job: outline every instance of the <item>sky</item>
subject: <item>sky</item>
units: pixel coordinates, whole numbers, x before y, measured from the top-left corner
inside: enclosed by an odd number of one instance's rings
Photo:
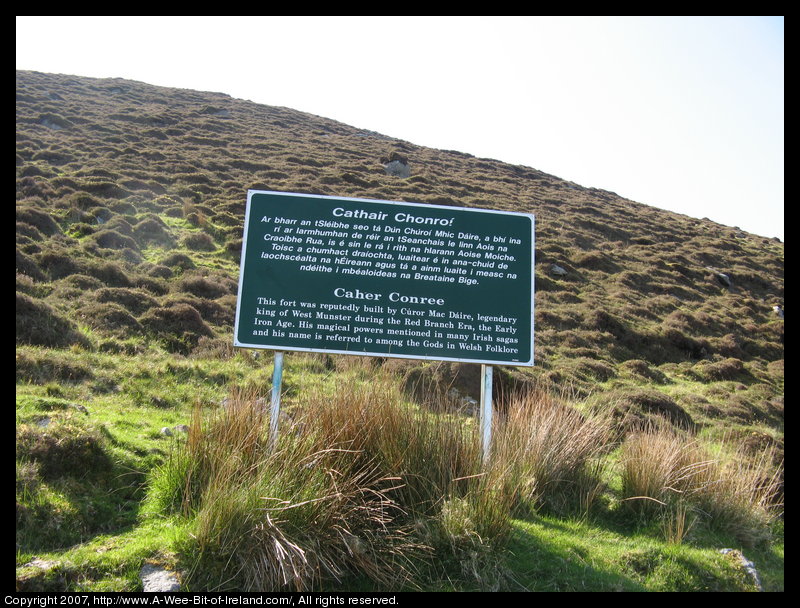
[[[289,107],[427,147],[457,151],[531,167],[587,187],[600,188],[641,203],[716,222],[763,236],[784,239],[784,17],[76,17],[16,16],[16,69],[94,77],[119,77],[162,86],[217,92],[267,105]]]

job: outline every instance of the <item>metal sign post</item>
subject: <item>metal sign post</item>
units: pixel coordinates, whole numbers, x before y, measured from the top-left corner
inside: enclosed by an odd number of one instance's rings
[[[270,414],[270,445],[274,448],[277,442],[278,432],[278,424],[280,412],[280,402],[282,379],[283,363],[284,353],[280,351],[276,351],[274,357],[274,365],[272,385],[271,405]]]
[[[480,418],[480,430],[483,454],[483,460],[484,464],[488,463],[491,447],[492,419],[493,410],[492,405],[492,386],[493,370],[492,366],[483,364],[481,371],[481,395]]]

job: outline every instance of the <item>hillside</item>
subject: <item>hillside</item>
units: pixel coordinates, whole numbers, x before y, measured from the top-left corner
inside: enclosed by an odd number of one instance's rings
[[[752,450],[774,448],[776,463],[783,455],[784,245],[780,241],[658,209],[538,171],[454,151],[434,150],[286,108],[265,106],[219,94],[158,87],[136,82],[17,71],[16,78],[16,354],[18,442],[45,410],[67,410],[76,404],[116,403],[120,409],[156,406],[165,419],[152,421],[147,434],[186,418],[174,413],[181,403],[216,403],[228,385],[268,383],[264,360],[250,359],[244,372],[231,345],[246,194],[248,188],[528,212],[536,215],[535,368],[498,368],[499,390],[507,393],[527,387],[568,395],[588,409],[613,409],[619,430],[659,414],[680,428],[743,441]],[[477,398],[477,365],[387,361],[415,381],[430,378]],[[159,460],[139,445],[137,468]],[[20,399],[39,400],[32,410],[20,409]],[[74,540],[93,533],[89,524]],[[326,370],[344,365],[327,359]]]

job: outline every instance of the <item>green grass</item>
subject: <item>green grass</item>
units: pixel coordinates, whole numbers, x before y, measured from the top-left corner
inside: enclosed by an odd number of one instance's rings
[[[529,591],[603,591],[754,591],[755,587],[738,566],[720,554],[718,550],[671,544],[644,534],[623,533],[590,522],[541,517],[531,521],[515,521],[515,535],[508,549],[512,554],[512,572],[522,588]]]
[[[63,549],[52,551],[38,551],[34,554],[17,551],[17,580],[22,582],[22,590],[39,591],[43,590],[85,592],[141,591],[140,571],[145,562],[154,562],[166,567],[178,568],[178,558],[170,549],[177,539],[186,533],[175,520],[155,519],[106,534],[95,535],[91,540]],[[25,566],[33,561],[34,557],[44,562],[49,562],[54,565],[46,570],[36,566]]]
[[[178,424],[196,425],[204,417],[213,425],[231,426],[220,418],[219,400],[238,384],[240,393],[268,394],[270,362],[239,355],[228,360],[176,360],[170,354],[153,351],[148,362],[141,357],[58,352],[60,365],[90,364],[94,375],[78,383],[18,384],[17,406],[18,429],[34,426],[45,417],[70,421],[84,432],[100,429],[99,442],[114,474],[101,479],[63,474],[48,480],[18,461],[18,504],[40,517],[18,526],[18,568],[37,557],[59,565],[53,571],[20,567],[17,574],[31,588],[136,590],[138,571],[146,560],[157,561],[181,572],[188,589],[217,588],[228,579],[220,577],[218,563],[226,564],[241,550],[224,549],[228,542],[216,536],[219,530],[240,529],[246,539],[258,527],[247,523],[264,504],[263,497],[279,498],[284,506],[274,516],[292,515],[294,536],[281,529],[287,544],[313,542],[298,532],[320,517],[318,497],[347,495],[342,477],[335,493],[325,489],[324,471],[356,471],[358,461],[341,460],[343,454],[373,455],[359,462],[389,465],[374,476],[396,479],[378,489],[399,486],[385,494],[385,504],[417,517],[405,531],[415,534],[401,571],[398,563],[372,561],[372,576],[355,566],[338,570],[339,581],[313,573],[314,589],[417,589],[423,590],[750,590],[736,567],[718,555],[719,548],[732,545],[766,567],[765,586],[782,589],[783,552],[781,532],[756,547],[742,546],[727,531],[698,523],[676,541],[666,532],[663,517],[640,520],[625,508],[617,452],[599,450],[592,458],[604,458],[605,466],[586,470],[597,473],[591,501],[552,485],[536,496],[519,493],[526,484],[519,468],[507,495],[511,502],[490,498],[508,470],[495,469],[499,478],[468,478],[480,471],[473,421],[430,402],[424,410],[406,402],[400,391],[401,378],[376,381],[375,367],[355,358],[335,362],[298,354],[287,359],[286,419],[282,422],[283,453],[302,462],[273,462],[255,477],[243,472],[225,481],[212,482],[213,491],[198,485],[193,505],[188,513],[183,495],[187,466],[194,467],[204,459],[181,456],[188,442],[198,441],[177,432],[169,438],[159,432]],[[91,389],[105,374],[130,378],[116,390],[94,395]],[[460,435],[472,443],[472,464],[465,468],[452,458]],[[191,394],[204,384],[208,398],[160,402],[159,396]],[[556,422],[575,432],[575,421],[568,415],[555,418],[545,436],[556,437]],[[303,460],[323,453],[330,462],[321,468],[303,468]],[[290,429],[307,428],[307,439],[287,452],[297,436]],[[244,424],[256,433],[252,440],[266,441],[257,424]],[[522,497],[531,501],[522,509],[511,506]],[[309,470],[306,482],[291,471]],[[572,407],[564,398],[550,402],[566,408]],[[29,348],[43,358],[56,353]],[[393,565],[379,575],[375,564]],[[210,434],[208,447],[223,445]],[[158,389],[151,377],[161,377],[164,385]],[[204,495],[219,497],[204,507]],[[275,459],[265,451],[256,461]],[[521,519],[511,519],[512,512],[527,514]],[[246,556],[264,540],[248,546]],[[375,433],[363,432],[375,421]],[[351,497],[363,491],[352,485]],[[574,478],[585,483],[584,472]],[[223,491],[219,484],[235,484]]]

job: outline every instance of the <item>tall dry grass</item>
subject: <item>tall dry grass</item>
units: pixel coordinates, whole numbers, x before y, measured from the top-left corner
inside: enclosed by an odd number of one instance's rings
[[[189,552],[196,557],[191,579],[202,588],[257,590],[313,590],[323,581],[340,580],[349,575],[365,576],[384,586],[402,586],[410,577],[412,560],[425,552],[424,547],[414,542],[402,520],[403,510],[389,494],[397,480],[384,478],[381,467],[345,441],[325,443],[304,412],[298,421],[283,428],[276,447],[269,442],[269,412],[255,395],[237,394],[230,397],[223,408],[211,415],[195,415],[184,453],[172,462],[184,473],[170,475],[178,489],[166,495],[181,495],[180,510],[195,521]]]
[[[732,534],[743,543],[753,545],[768,539],[770,523],[779,512],[782,502],[781,490],[782,466],[774,466],[774,451],[766,450],[754,459],[741,449],[725,444],[715,451],[695,437],[688,436],[665,425],[652,425],[627,437],[623,444],[621,457],[623,498],[627,505],[640,515],[662,517],[667,536],[683,538],[692,519],[705,519],[709,524]]]
[[[370,374],[368,381],[362,384],[354,375],[338,386],[333,394],[317,391],[308,396],[296,421],[314,441],[318,450],[336,444],[359,466],[376,466],[391,486],[391,497],[403,511],[417,538],[429,549],[434,561],[446,560],[464,553],[487,552],[504,544],[511,530],[509,515],[512,498],[498,481],[496,471],[484,470],[478,430],[475,421],[458,414],[459,404],[446,394],[446,387],[429,386],[423,408],[408,402],[400,387],[404,384],[394,375],[379,371]]]
[[[540,509],[585,513],[602,485],[599,464],[608,447],[611,426],[597,416],[583,415],[562,401],[540,392],[517,395],[500,404],[504,413],[495,418],[492,457],[484,464],[476,420],[464,416],[442,391],[429,391],[428,399],[438,401],[437,407],[421,407],[407,400],[397,377],[367,365],[339,372],[336,387],[308,390],[282,419],[277,445],[270,443],[268,406],[255,394],[235,393],[216,411],[196,411],[186,444],[173,455],[151,485],[151,509],[177,513],[192,522],[192,537],[182,551],[193,558],[191,580],[199,589],[310,590],[350,576],[365,577],[386,590],[410,586],[420,571],[466,577],[483,588],[496,588],[500,580],[497,555],[510,536],[512,514]]]
[[[364,384],[354,376],[338,385],[334,393],[314,392],[305,401],[297,420],[307,434],[313,438],[318,449],[334,446],[349,450],[352,458],[364,465],[370,462],[403,482],[392,493],[396,500],[415,514],[429,514],[436,509],[444,496],[467,489],[469,479],[481,472],[481,454],[476,429],[461,417],[435,414],[406,402],[396,377],[379,371]]]
[[[754,456],[739,445],[724,444],[717,459],[716,476],[697,496],[698,507],[709,515],[715,525],[732,534],[745,545],[752,546],[768,541],[771,535],[770,524],[783,514],[783,464],[782,459],[777,465],[776,448],[768,447]]]
[[[151,510],[178,513],[194,522],[191,540],[184,550],[194,556],[191,580],[204,589],[305,590],[352,575],[369,578],[384,588],[399,588],[410,583],[417,568],[436,561],[431,557],[438,550],[497,543],[509,529],[508,511],[490,492],[484,492],[485,482],[481,473],[481,454],[474,428],[459,417],[434,414],[404,402],[397,379],[381,373],[366,379],[350,372],[332,392],[312,391],[282,423],[276,447],[269,444],[269,413],[254,394],[234,394],[215,412],[196,411],[186,444],[174,454],[151,484]]]
[[[544,391],[532,390],[515,394],[501,404],[499,410],[504,413],[498,417],[495,427],[492,461],[492,467],[503,473],[497,475],[507,492],[514,496],[515,510],[530,511],[543,507],[558,513],[587,514],[602,489],[605,457],[612,443],[612,427],[608,418],[599,413],[581,413],[562,399]]]

